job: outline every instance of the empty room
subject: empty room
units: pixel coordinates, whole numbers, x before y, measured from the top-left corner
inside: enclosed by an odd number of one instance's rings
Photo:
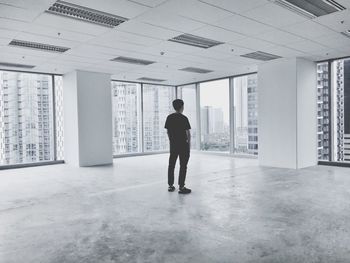
[[[350,263],[350,0],[38,0],[0,0],[0,263],[305,263]]]

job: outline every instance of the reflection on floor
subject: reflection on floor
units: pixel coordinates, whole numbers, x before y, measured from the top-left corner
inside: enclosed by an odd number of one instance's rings
[[[240,262],[350,262],[350,175],[349,169],[321,166],[298,170],[259,167],[254,159],[235,159],[231,157],[202,154],[192,154],[188,175],[187,185],[193,189],[193,193],[187,196],[167,192],[166,178],[167,154],[116,159],[113,167],[74,168],[67,165],[61,165],[0,171],[0,263],[72,262],[76,263],[133,262]]]

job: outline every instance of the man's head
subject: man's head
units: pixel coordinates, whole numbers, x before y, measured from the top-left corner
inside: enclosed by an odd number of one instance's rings
[[[179,99],[175,99],[177,100],[174,100],[172,104],[173,104],[173,106],[176,112],[182,113],[184,108],[184,104],[183,100]]]

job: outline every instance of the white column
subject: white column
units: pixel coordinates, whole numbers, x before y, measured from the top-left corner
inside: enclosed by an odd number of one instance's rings
[[[74,71],[63,76],[64,112],[64,130],[65,162],[77,166],[92,166],[97,165],[112,164],[112,119],[111,90],[110,75],[108,74],[80,71]]]
[[[296,169],[316,165],[317,163],[317,109],[316,66],[314,62],[298,58],[291,59],[281,59],[273,61],[260,65],[258,70],[259,104],[259,124],[258,128],[259,136],[259,161],[260,165]]]

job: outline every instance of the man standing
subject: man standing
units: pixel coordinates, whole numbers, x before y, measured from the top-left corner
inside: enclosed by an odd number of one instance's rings
[[[184,111],[184,104],[183,100],[177,99],[172,102],[174,108],[176,112],[169,115],[166,120],[165,127],[167,131],[170,143],[170,153],[168,171],[168,191],[171,192],[175,191],[174,182],[174,171],[177,158],[179,157],[180,161],[180,168],[178,181],[179,187],[179,194],[187,194],[191,193],[191,189],[185,188],[185,182],[187,169],[187,165],[189,160],[190,154],[190,142],[191,138],[190,131],[191,127],[187,117],[181,113]]]

